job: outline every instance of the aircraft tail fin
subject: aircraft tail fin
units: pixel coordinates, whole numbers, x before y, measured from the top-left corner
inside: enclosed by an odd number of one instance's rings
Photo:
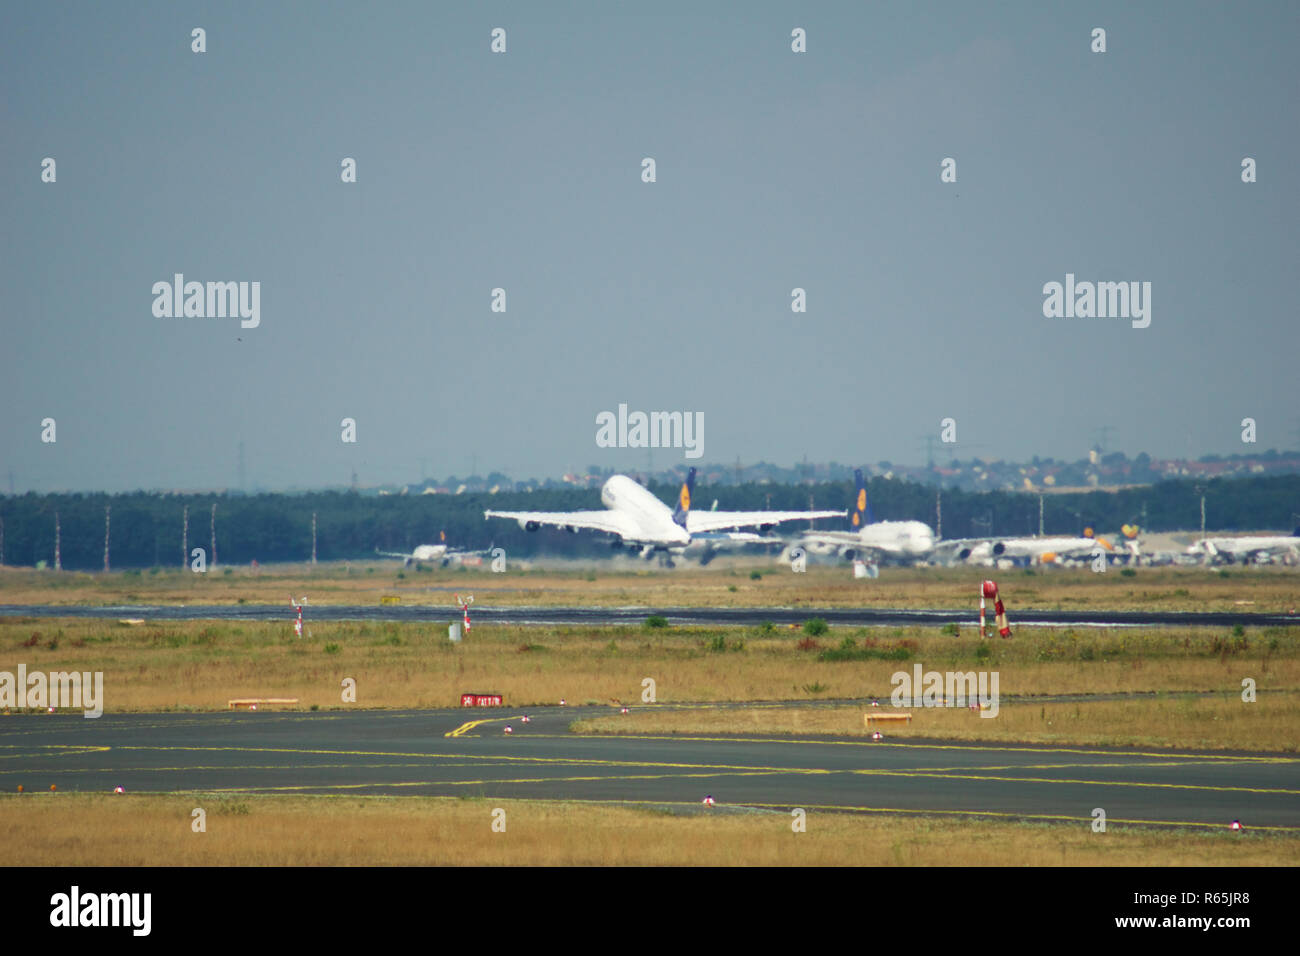
[[[677,504],[673,514],[673,521],[682,528],[686,528],[696,474],[696,467],[690,467],[686,479],[679,492]]]
[[[865,525],[874,522],[871,512],[867,495],[865,479],[861,469],[855,469],[854,475],[856,486],[855,495],[850,514],[850,529],[856,531]]]

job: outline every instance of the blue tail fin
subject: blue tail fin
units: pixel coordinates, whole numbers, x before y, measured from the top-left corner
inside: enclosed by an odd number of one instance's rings
[[[865,480],[861,469],[856,469],[854,473],[856,488],[855,495],[850,514],[850,529],[857,531],[865,524],[874,523],[867,496]]]
[[[696,473],[696,467],[690,467],[687,477],[679,492],[677,505],[673,514],[673,521],[683,528],[687,527],[687,518],[691,505],[691,499]]]

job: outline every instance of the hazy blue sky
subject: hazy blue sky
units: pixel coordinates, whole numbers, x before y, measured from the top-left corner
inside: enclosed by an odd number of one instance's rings
[[[1105,424],[1112,448],[1174,457],[1297,445],[1297,187],[1300,3],[1125,3],[383,3],[371,4],[6,4],[0,19],[3,358],[0,362],[0,488],[76,489],[233,487],[242,438],[248,484],[275,487],[394,481],[470,470],[540,475],[586,466],[644,467],[646,451],[597,448],[595,415],[618,408],[703,412],[705,462],[919,460],[944,416],[957,419],[960,457],[1081,456]],[[261,327],[243,330],[237,319],[155,318],[151,287],[180,271],[188,280],[261,282]],[[1150,281],[1152,321],[1044,318],[1042,285],[1069,274],[1091,281]],[[1240,420],[1257,419],[1259,446],[1242,446]],[[507,29],[507,53],[489,52],[491,28]],[[791,288],[807,289],[807,314],[791,313]],[[342,158],[357,159],[358,183],[340,182]],[[357,420],[357,445],[340,442],[342,418]],[[191,28],[207,29],[207,53],[191,53]],[[489,311],[492,288],[506,288],[508,312]],[[1242,184],[1240,162],[1255,157],[1259,182]],[[1107,29],[1107,53],[1090,52],[1092,28]],[[957,160],[957,183],[939,182],[944,157]],[[792,28],[806,29],[808,53],[790,51]],[[641,158],[657,160],[657,183],[641,182]],[[43,418],[57,419],[57,443],[40,442]],[[57,160],[57,183],[41,182],[42,158]],[[657,450],[656,467],[683,460],[681,451]]]

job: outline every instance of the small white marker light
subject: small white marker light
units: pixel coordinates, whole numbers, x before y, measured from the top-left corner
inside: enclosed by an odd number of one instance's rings
[[[703,805],[711,807],[714,806],[715,802],[714,798],[710,795],[706,795],[706,797],[702,800]]]
[[[530,718],[531,719],[528,715],[525,715],[521,717],[521,722],[526,723],[530,722]]]
[[[883,739],[883,734],[877,730],[871,736],[872,741],[879,741]]]
[[[1242,826],[1239,820],[1234,819],[1230,825],[1230,829],[1234,831],[1238,831],[1242,830]]]
[[[513,732],[512,728],[509,724],[504,727],[504,733],[509,734]]]
[[[124,794],[124,789],[121,785],[114,787],[114,794]]]

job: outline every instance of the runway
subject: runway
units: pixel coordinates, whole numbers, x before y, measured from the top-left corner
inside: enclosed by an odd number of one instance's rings
[[[1108,825],[1143,824],[1222,829],[1237,818],[1249,829],[1300,832],[1300,756],[1217,753],[855,739],[685,735],[579,736],[567,732],[572,719],[619,713],[608,707],[550,707],[533,710],[526,724],[519,709],[411,711],[105,715],[93,721],[77,715],[26,715],[0,718],[0,789],[12,794],[20,784],[37,799],[54,784],[60,792],[160,792],[210,794],[424,795],[607,802],[699,813],[706,794],[717,800],[710,812],[844,812],[868,814],[928,813],[951,817],[1073,822],[1090,826],[1094,807],[1105,809]]]
[[[818,616],[832,625],[855,626],[978,626],[976,610],[788,607],[722,608],[571,607],[517,606],[490,607],[475,605],[470,612],[475,622],[520,625],[641,626],[649,615],[663,616],[671,624],[685,626],[758,626],[767,621],[777,625],[799,624]],[[1012,611],[1012,626],[1089,627],[1231,627],[1300,626],[1300,615],[1233,612],[1088,611],[1024,610]],[[226,620],[253,621],[286,621],[295,616],[289,605],[102,605],[0,605],[0,617],[138,618],[161,621]],[[460,618],[460,608],[452,606],[307,605],[306,618],[321,621],[391,621],[421,623],[443,623]]]

